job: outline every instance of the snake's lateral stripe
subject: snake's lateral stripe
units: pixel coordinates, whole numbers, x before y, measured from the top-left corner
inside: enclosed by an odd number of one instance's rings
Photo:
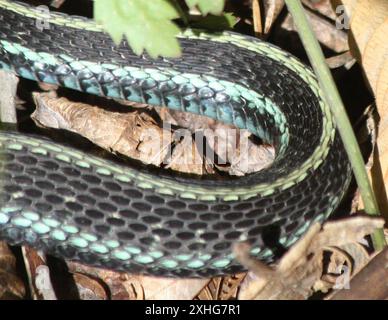
[[[349,182],[350,172],[349,164],[330,112],[323,99],[314,75],[294,57],[269,44],[253,38],[229,32],[211,34],[197,30],[184,30],[179,37],[183,52],[181,59],[151,59],[145,55],[137,57],[124,41],[118,48],[100,26],[87,19],[55,13],[50,15],[50,29],[41,31],[36,28],[36,20],[43,15],[26,4],[0,0],[0,69],[12,71],[27,79],[50,83],[97,95],[163,106],[202,115],[246,129],[276,146],[277,156],[272,165],[258,173],[228,181],[210,180],[170,174],[162,170],[140,169],[125,167],[40,138],[12,132],[0,132],[0,142],[2,146],[2,182],[0,220],[0,236],[13,243],[25,242],[67,258],[95,265],[134,272],[176,276],[205,276],[235,272],[242,269],[231,255],[231,244],[236,241],[249,241],[252,245],[252,254],[269,262],[279,254],[279,247],[287,248],[299,238],[313,222],[325,220],[337,206]]]

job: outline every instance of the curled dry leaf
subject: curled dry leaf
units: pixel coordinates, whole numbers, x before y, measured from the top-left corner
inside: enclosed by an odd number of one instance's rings
[[[384,219],[365,217],[353,217],[338,221],[325,223],[322,228],[320,224],[314,224],[309,230],[282,258],[276,266],[271,268],[256,260],[252,259],[249,255],[249,246],[246,244],[237,244],[234,251],[237,259],[250,270],[249,275],[240,288],[239,299],[306,299],[312,294],[315,284],[320,282],[323,269],[322,259],[325,248],[341,246],[358,241],[365,237],[384,225]]]
[[[171,142],[171,133],[167,130],[163,130],[158,126],[153,118],[146,113],[137,110],[133,112],[124,114],[120,113],[106,111],[100,108],[81,103],[75,103],[70,101],[65,98],[54,98],[47,94],[34,93],[33,95],[37,108],[31,117],[38,125],[46,127],[68,130],[80,134],[106,150],[125,155],[148,164],[160,165],[166,156],[169,149],[168,147]]]

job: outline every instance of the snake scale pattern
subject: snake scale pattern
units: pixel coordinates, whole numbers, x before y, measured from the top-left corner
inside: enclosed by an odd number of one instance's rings
[[[90,19],[51,12],[49,29],[40,32],[35,23],[43,14],[26,3],[0,0],[0,69],[12,72],[26,79],[54,84],[99,96],[129,100],[198,114],[248,130],[276,147],[276,157],[272,165],[261,171],[238,179],[220,180],[175,174],[162,170],[127,167],[117,162],[99,158],[42,137],[4,130],[0,131],[1,156],[0,223],[0,237],[13,244],[24,243],[67,259],[79,261],[90,265],[138,273],[177,277],[205,277],[239,272],[244,269],[234,258],[231,248],[234,242],[248,241],[252,256],[270,263],[300,238],[312,223],[324,221],[337,207],[349,183],[351,175],[349,163],[330,111],[323,98],[315,77],[310,70],[291,55],[266,42],[232,32],[209,33],[199,30],[184,29],[178,37],[184,54],[179,58],[169,59],[135,55],[125,41],[117,47],[99,25]]]

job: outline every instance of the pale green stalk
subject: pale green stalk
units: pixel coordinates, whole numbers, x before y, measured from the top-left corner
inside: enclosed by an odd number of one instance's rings
[[[326,101],[335,117],[336,123],[350,161],[364,204],[366,213],[370,215],[379,215],[379,210],[365,167],[361,152],[343,103],[337,89],[331,73],[325,61],[325,57],[308,21],[302,5],[299,0],[285,0],[289,11],[291,14],[311,63],[317,76]],[[374,233],[372,237],[375,248],[378,252],[386,245],[383,230],[379,230]]]

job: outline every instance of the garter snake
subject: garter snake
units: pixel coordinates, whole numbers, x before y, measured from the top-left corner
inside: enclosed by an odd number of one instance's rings
[[[330,111],[323,99],[314,74],[293,56],[270,44],[251,37],[231,32],[208,33],[200,30],[183,30],[179,36],[183,53],[180,58],[168,59],[134,55],[125,41],[117,47],[98,24],[89,19],[52,12],[49,20],[50,28],[41,32],[36,26],[36,20],[42,18],[42,14],[29,5],[12,1],[0,0],[0,68],[31,80],[49,83],[92,94],[144,103],[202,115],[248,130],[276,147],[276,157],[272,165],[262,171],[234,180],[215,180],[175,175],[166,172],[126,167],[46,139],[17,132],[1,131],[1,182],[0,237],[13,244],[25,243],[68,259],[112,269],[168,276],[201,277],[232,273],[243,270],[231,253],[233,242],[248,241],[251,245],[251,255],[269,263],[299,239],[312,223],[324,221],[337,207],[350,180],[349,163]]]

